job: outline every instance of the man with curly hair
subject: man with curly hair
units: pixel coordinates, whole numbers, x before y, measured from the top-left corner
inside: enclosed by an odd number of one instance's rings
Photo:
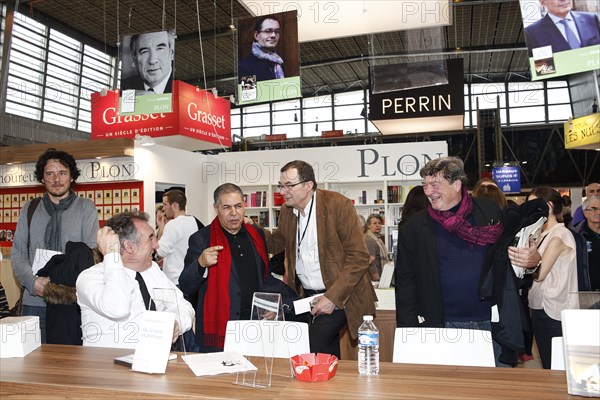
[[[46,192],[40,200],[31,200],[23,206],[17,224],[12,248],[11,261],[15,276],[24,288],[23,299],[23,315],[39,316],[42,338],[42,342],[46,343],[46,304],[43,297],[44,288],[51,280],[47,277],[36,276],[31,267],[37,249],[43,249],[64,252],[67,242],[82,242],[91,247],[95,245],[99,225],[96,207],[91,200],[81,198],[71,189],[80,174],[72,154],[49,147],[38,159],[34,173],[37,180],[45,186]],[[30,207],[34,208],[29,222],[28,217]]]

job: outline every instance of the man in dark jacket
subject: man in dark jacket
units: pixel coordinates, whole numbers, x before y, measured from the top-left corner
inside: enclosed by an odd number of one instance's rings
[[[179,287],[186,295],[191,296],[198,292],[198,300],[196,312],[196,336],[201,352],[223,351],[226,326],[229,320],[250,320],[254,292],[259,291],[268,274],[268,257],[263,231],[244,223],[245,208],[243,200],[243,193],[239,187],[230,183],[225,183],[217,188],[214,193],[214,208],[217,215],[210,225],[205,227],[192,235],[189,240],[189,246],[184,262],[185,267],[179,278]]]
[[[398,249],[395,272],[396,316],[398,327],[439,327],[486,330],[490,332],[494,311],[492,302],[480,299],[478,291],[483,262],[488,250],[499,239],[503,228],[499,223],[501,211],[498,205],[485,199],[472,199],[465,186],[467,180],[462,160],[456,157],[446,157],[430,161],[420,170],[425,194],[429,201],[428,208],[417,213],[399,230]],[[494,345],[497,364],[500,349]]]
[[[585,220],[574,228],[575,232],[580,234],[585,238],[587,242],[589,273],[590,283],[592,291],[600,291],[600,196],[588,196],[582,205],[582,208]]]

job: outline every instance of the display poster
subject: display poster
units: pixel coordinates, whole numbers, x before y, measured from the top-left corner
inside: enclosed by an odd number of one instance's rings
[[[505,193],[521,193],[521,185],[520,166],[503,166],[501,167],[494,167],[492,171],[492,175],[493,179],[497,182],[500,189]]]
[[[524,32],[533,81],[543,79],[557,77],[587,71],[591,71],[600,68],[600,21],[599,17],[600,5],[599,1],[577,0],[520,0],[521,13],[523,18]]]
[[[238,22],[238,83],[236,101],[237,105],[244,105],[281,100],[287,100],[301,97],[301,87],[299,61],[298,28],[297,10],[237,20]]]
[[[173,66],[175,43],[175,32],[163,31],[157,32],[147,32],[124,36],[121,49],[122,73],[120,84],[120,106],[119,111],[121,115],[136,115],[172,111],[173,73]]]

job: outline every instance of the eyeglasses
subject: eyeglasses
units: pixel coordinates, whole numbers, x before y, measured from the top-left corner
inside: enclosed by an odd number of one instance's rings
[[[286,190],[290,190],[296,186],[300,184],[308,182],[306,181],[308,180],[304,180],[293,184],[281,184],[277,185],[277,189],[280,191],[285,189]]]
[[[600,211],[600,208],[596,207],[590,207],[585,210],[585,211],[594,212]]]
[[[258,32],[261,33],[265,33],[270,36],[271,35],[274,33],[275,35],[279,35],[281,34],[281,30],[279,29],[273,29],[269,28]]]

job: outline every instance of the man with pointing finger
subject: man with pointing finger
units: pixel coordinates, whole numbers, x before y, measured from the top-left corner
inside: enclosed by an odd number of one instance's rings
[[[179,286],[184,293],[191,296],[198,292],[198,300],[196,314],[196,334],[201,352],[223,351],[226,326],[229,320],[250,320],[253,294],[259,290],[268,273],[268,257],[264,234],[261,230],[244,223],[245,209],[243,193],[239,187],[228,182],[219,186],[214,193],[214,208],[217,215],[212,223],[190,236],[188,249],[184,262],[184,269],[179,278]]]

